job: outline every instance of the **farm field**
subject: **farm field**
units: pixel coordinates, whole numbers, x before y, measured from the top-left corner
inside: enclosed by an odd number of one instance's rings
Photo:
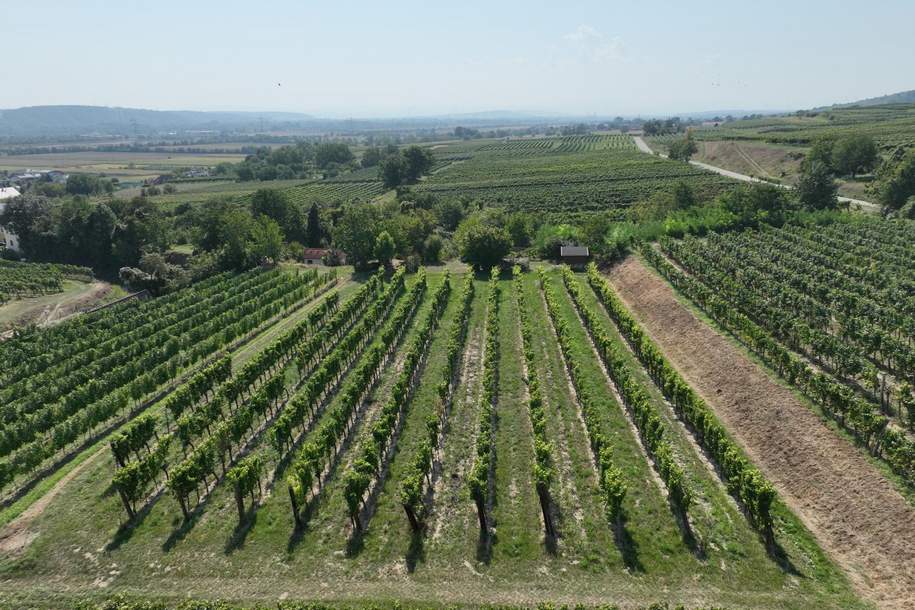
[[[780,497],[799,514],[804,523],[811,528],[827,553],[845,567],[857,589],[881,608],[908,608],[915,590],[915,580],[909,567],[913,559],[915,513],[911,497],[911,488],[894,479],[878,461],[869,459],[865,451],[831,423],[829,414],[786,383],[778,381],[777,372],[756,361],[746,347],[752,349],[748,333],[732,329],[722,320],[717,331],[683,296],[716,318],[673,267],[657,265],[672,282],[671,286],[644,261],[634,255],[610,272],[610,281],[650,335],[684,377],[715,410],[761,470],[779,489]]]
[[[244,159],[243,154],[154,153],[124,152],[76,152],[72,153],[60,153],[17,155],[0,155],[0,169],[12,172],[28,170],[49,170],[54,169],[67,173],[90,173],[119,178],[123,182],[141,182],[145,179],[175,170],[199,166],[214,166],[222,162],[236,163]]]
[[[761,456],[745,453],[708,407],[664,359],[602,275],[545,267],[526,273],[480,276],[436,270],[340,279],[321,295],[322,278],[266,270],[216,279],[173,297],[124,308],[120,316],[140,321],[161,307],[180,312],[188,298],[212,319],[204,290],[268,295],[261,282],[274,282],[285,309],[243,346],[228,346],[105,440],[42,499],[13,517],[14,505],[0,512],[0,602],[14,606],[64,606],[77,596],[101,597],[120,592],[154,598],[221,597],[238,603],[302,598],[349,602],[395,600],[428,604],[616,603],[627,607],[655,602],[684,603],[691,607],[868,608],[796,514],[754,464]],[[21,377],[67,367],[67,335],[95,341],[118,331],[117,317],[85,317],[49,330],[46,340],[0,345],[19,354]],[[51,363],[39,356],[38,345],[61,344]],[[17,381],[8,373],[0,390],[8,393]]]
[[[852,134],[872,136],[884,151],[891,151],[899,146],[911,146],[915,141],[915,104],[894,104],[884,106],[829,108],[802,116],[772,116],[742,120],[716,127],[701,128],[694,131],[698,140],[753,140],[774,143],[809,145],[818,138],[827,137],[834,138]]]
[[[436,172],[418,185],[417,190],[431,193],[441,198],[465,198],[508,209],[547,213],[562,218],[598,211],[612,211],[622,216],[627,206],[647,198],[656,191],[669,190],[677,182],[684,181],[694,189],[699,197],[711,197],[733,186],[733,181],[687,164],[648,156],[638,152],[631,138],[625,135],[593,135],[556,138],[522,138],[502,141],[474,142],[438,145],[432,149],[438,158],[454,162]]]
[[[777,144],[753,140],[696,140],[697,152],[692,159],[704,163],[760,179],[792,186],[796,185],[801,173],[801,161],[810,149],[805,145]],[[869,200],[872,196],[865,190],[868,184],[867,179],[836,178],[839,195],[856,199]],[[654,136],[644,138],[651,148],[665,155],[675,136]]]
[[[240,345],[265,326],[294,311],[337,280],[334,274],[277,270],[255,270],[239,276],[220,275],[165,297],[142,302],[128,301],[86,316],[79,316],[47,329],[27,330],[0,344],[3,359],[7,364],[0,380],[3,426],[0,435],[0,502],[8,508],[57,471],[79,452],[146,407],[201,366],[215,367],[225,349]]]
[[[165,208],[172,208],[180,204],[201,205],[214,199],[249,200],[252,194],[260,189],[276,189],[284,193],[290,201],[302,205],[309,205],[313,202],[328,204],[356,202],[360,203],[368,201],[384,193],[384,186],[377,178],[377,169],[373,168],[371,179],[360,172],[354,172],[357,176],[343,176],[339,178],[320,180],[300,180],[252,181],[242,182],[221,180],[181,182],[173,183],[178,192],[148,196],[149,200]],[[119,198],[128,198],[140,195],[141,188],[117,190],[114,195]]]
[[[57,293],[64,291],[64,281],[68,279],[90,281],[93,276],[92,269],[73,265],[65,265],[42,263],[29,263],[0,260],[0,305],[13,300]]]

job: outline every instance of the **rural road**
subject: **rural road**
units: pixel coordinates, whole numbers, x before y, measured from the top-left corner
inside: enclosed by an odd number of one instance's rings
[[[748,175],[742,174],[694,160],[689,160],[690,164],[726,177],[745,182],[773,184]],[[842,196],[837,197],[840,202],[855,206],[864,211],[876,212],[880,212],[880,206],[871,202]],[[633,136],[633,140],[640,151],[647,154],[654,154],[654,152],[646,143],[641,136]],[[793,188],[787,185],[775,185],[788,189]],[[667,155],[660,154],[661,157],[667,158]]]

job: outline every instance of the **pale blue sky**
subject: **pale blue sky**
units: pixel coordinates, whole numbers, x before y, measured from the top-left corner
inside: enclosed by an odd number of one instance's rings
[[[45,104],[93,104],[165,109],[302,111],[324,116],[390,116],[499,110],[592,114],[644,114],[727,109],[796,109],[915,89],[915,0],[722,2],[596,1],[410,1],[158,0],[152,3],[127,0],[1,1],[5,20],[0,42],[0,108]]]

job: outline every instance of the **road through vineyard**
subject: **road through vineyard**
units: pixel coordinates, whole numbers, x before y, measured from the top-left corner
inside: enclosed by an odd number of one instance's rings
[[[632,256],[611,271],[608,277],[627,305],[689,383],[712,406],[757,465],[776,486],[780,495],[812,530],[825,550],[845,567],[860,593],[885,608],[907,608],[915,596],[915,510],[868,460],[863,452],[828,428],[813,411],[786,388],[775,382],[726,338],[717,333],[678,301],[674,290],[640,260]]]

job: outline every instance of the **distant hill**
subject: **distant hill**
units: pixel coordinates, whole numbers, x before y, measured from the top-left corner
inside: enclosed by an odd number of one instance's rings
[[[915,90],[911,90],[877,97],[870,98],[847,104],[840,104],[839,107],[856,106],[864,107],[871,106],[875,106],[893,104],[910,104],[915,103]]]
[[[0,111],[0,135],[9,137],[98,135],[128,135],[161,133],[171,131],[216,130],[256,128],[266,123],[284,123],[314,121],[313,117],[307,114],[267,112],[209,112],[187,111],[161,111],[112,107],[80,106],[34,106]]]

